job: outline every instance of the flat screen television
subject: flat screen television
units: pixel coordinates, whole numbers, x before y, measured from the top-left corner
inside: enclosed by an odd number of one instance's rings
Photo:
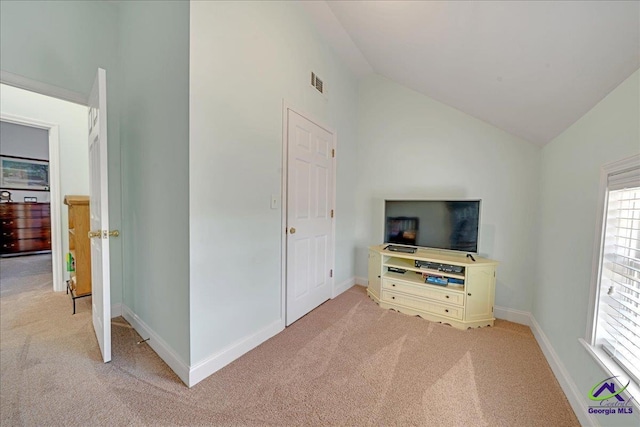
[[[385,243],[406,245],[445,250],[458,251],[468,253],[477,253],[480,218],[480,200],[385,200],[385,230],[384,235]]]

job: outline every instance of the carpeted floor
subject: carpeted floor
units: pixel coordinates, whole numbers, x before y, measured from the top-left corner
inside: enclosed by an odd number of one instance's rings
[[[268,341],[189,390],[146,344],[135,344],[141,337],[121,318],[113,319],[113,362],[102,364],[92,328],[89,299],[78,300],[78,314],[72,316],[69,296],[51,291],[50,258],[46,256],[0,259],[0,422],[2,426],[147,425],[315,425],[518,426],[575,426],[579,424],[528,327],[500,320],[494,327],[461,331],[450,327],[382,309],[366,297],[365,289],[357,286],[326,303]]]

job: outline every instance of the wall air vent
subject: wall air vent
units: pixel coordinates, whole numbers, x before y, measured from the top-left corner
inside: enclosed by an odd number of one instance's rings
[[[322,80],[313,72],[311,74],[311,86],[312,86],[318,91],[322,94],[324,94],[325,90],[324,84]]]

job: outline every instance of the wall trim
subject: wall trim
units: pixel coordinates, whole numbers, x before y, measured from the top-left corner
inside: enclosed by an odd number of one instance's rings
[[[230,363],[256,347],[280,332],[284,330],[284,322],[281,318],[277,320],[257,332],[234,343],[222,350],[191,366],[188,373],[188,382],[179,375],[188,386],[192,387]]]
[[[575,413],[581,425],[588,426],[598,426],[600,425],[595,417],[589,414],[585,398],[579,391],[575,383],[566,369],[560,358],[557,354],[540,326],[532,314],[530,317],[531,322],[530,327],[544,355]]]
[[[181,360],[179,356],[174,351],[162,338],[131,310],[124,302],[121,306],[122,315],[127,322],[129,322],[143,339],[150,338],[146,342],[158,355],[178,376],[184,383],[188,385],[189,375],[189,366]]]
[[[495,306],[494,311],[495,317],[501,319],[529,326],[533,334],[545,357],[577,417],[582,425],[587,425],[600,426],[596,418],[590,415],[584,398],[577,387],[567,370],[538,323],[530,312],[499,306]],[[367,287],[369,282],[365,277],[355,277],[354,280],[356,285]]]
[[[88,99],[85,95],[59,87],[38,81],[16,74],[2,70],[0,70],[0,83],[26,90],[48,96],[68,101],[86,106],[88,105]]]
[[[355,278],[351,278],[346,280],[339,284],[334,287],[333,292],[332,298],[336,298],[337,296],[341,294],[355,285]]]
[[[368,278],[362,277],[358,277],[356,276],[354,280],[355,280],[355,284],[360,286],[367,287],[368,287]]]
[[[111,317],[112,319],[123,315],[123,311],[122,308],[123,304],[121,303],[116,303],[111,305]]]
[[[494,316],[499,319],[505,320],[524,325],[531,326],[531,313],[506,307],[498,306],[494,306]]]

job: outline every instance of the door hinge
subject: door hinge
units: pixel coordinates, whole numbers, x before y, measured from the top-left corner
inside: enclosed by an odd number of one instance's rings
[[[332,209],[330,213],[331,218],[334,218],[334,210]]]
[[[330,273],[330,277],[333,277],[333,271],[331,268]]]
[[[335,158],[335,149],[332,149],[332,158]]]

